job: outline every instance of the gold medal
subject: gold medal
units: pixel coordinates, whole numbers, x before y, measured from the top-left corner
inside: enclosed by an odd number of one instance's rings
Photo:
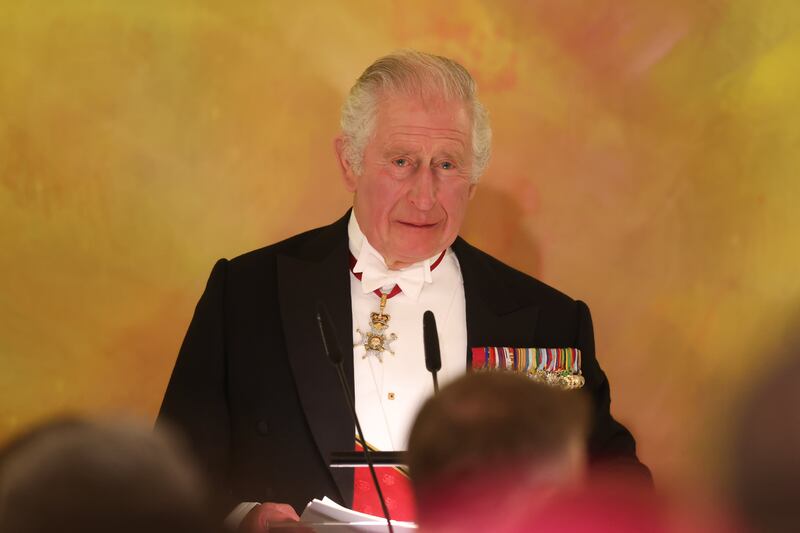
[[[391,348],[391,343],[397,339],[397,335],[393,333],[388,333],[387,328],[391,317],[385,311],[387,297],[387,293],[381,293],[379,311],[370,313],[370,329],[366,334],[359,329],[355,331],[362,337],[353,347],[362,346],[365,348],[365,354],[361,358],[365,358],[369,355],[374,355],[382,364],[384,351],[394,355],[394,351]]]

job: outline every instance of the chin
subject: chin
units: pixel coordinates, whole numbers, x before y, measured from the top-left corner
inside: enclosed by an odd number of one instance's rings
[[[405,263],[414,263],[423,261],[441,252],[444,247],[440,247],[437,245],[426,244],[426,245],[413,246],[409,247],[404,247],[398,251],[398,257],[404,258],[401,261]]]
[[[439,253],[450,245],[455,238],[455,236],[449,241],[442,239],[441,231],[434,234],[429,233],[425,235],[420,235],[421,232],[413,230],[409,232],[404,231],[393,234],[394,240],[397,245],[394,249],[396,257],[400,258],[399,260],[405,263],[412,263],[421,261],[430,258]]]

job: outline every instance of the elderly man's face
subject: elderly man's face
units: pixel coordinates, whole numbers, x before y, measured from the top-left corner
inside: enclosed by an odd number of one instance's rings
[[[388,267],[397,269],[433,256],[453,243],[461,226],[469,199],[474,195],[475,186],[470,180],[473,161],[471,142],[471,115],[461,102],[427,102],[417,98],[390,95],[380,101],[374,132],[365,150],[361,175],[356,175],[342,154],[344,146],[339,138],[336,144],[347,187],[354,195],[354,211],[360,226],[371,245],[383,255]]]

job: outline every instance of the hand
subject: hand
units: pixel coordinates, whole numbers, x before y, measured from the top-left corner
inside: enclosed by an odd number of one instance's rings
[[[256,506],[244,517],[237,530],[240,533],[262,533],[270,531],[269,524],[276,522],[299,522],[299,517],[291,505],[281,503],[266,502]],[[300,531],[297,528],[292,531]]]

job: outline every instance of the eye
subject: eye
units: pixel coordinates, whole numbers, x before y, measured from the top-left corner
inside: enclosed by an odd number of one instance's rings
[[[445,161],[440,164],[440,167],[445,170],[450,170],[455,168],[455,166],[452,162],[446,161]]]
[[[409,165],[410,163],[408,159],[404,158],[398,158],[393,161],[393,162],[396,166],[401,167],[405,167]]]

